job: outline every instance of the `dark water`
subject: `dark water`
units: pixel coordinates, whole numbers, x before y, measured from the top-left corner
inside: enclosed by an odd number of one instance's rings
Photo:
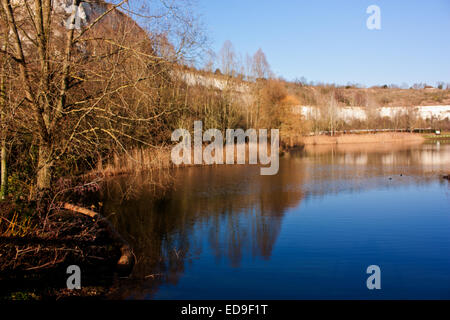
[[[112,297],[130,299],[252,299],[395,298],[450,298],[450,190],[448,181],[441,178],[442,174],[450,171],[450,144],[357,146],[316,147],[280,158],[280,170],[277,176],[260,176],[258,166],[227,166],[186,168],[175,171],[175,189],[160,195],[149,182],[157,177],[129,177],[111,181],[105,193],[104,207],[119,230],[132,244],[138,260],[131,279],[120,281]],[[367,290],[368,265],[378,265],[381,269],[381,290]]]

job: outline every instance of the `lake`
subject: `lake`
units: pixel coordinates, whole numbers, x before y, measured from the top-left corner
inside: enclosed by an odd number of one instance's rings
[[[442,175],[450,172],[450,144],[441,143],[313,146],[281,157],[279,174],[273,176],[261,176],[258,165],[229,165],[180,168],[172,172],[173,188],[160,192],[157,175],[145,175],[116,178],[108,182],[103,194],[103,211],[133,247],[137,260],[131,279],[118,280],[110,297],[129,299],[450,299],[450,186]],[[375,264],[381,269],[381,290],[368,290],[366,268]]]

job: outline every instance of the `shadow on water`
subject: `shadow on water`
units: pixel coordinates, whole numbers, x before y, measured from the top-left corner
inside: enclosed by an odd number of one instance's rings
[[[196,238],[198,231],[206,232],[209,244],[216,259],[226,258],[232,267],[238,267],[243,254],[248,254],[266,259],[270,258],[273,246],[279,233],[284,213],[287,208],[297,206],[303,197],[299,184],[304,173],[291,161],[284,163],[284,169],[274,176],[260,176],[258,166],[227,166],[182,168],[174,172],[175,188],[157,197],[151,189],[148,193],[144,188],[138,196],[128,200],[122,199],[121,193],[130,178],[123,178],[110,181],[107,186],[104,212],[113,213],[110,218],[120,231],[131,243],[137,256],[137,262],[133,272],[133,278],[138,279],[135,287],[130,289],[137,299],[154,291],[161,281],[175,284],[183,273],[186,263],[195,257],[203,248]],[[145,180],[145,175],[138,178]],[[130,292],[120,294],[127,296]],[[141,291],[139,295],[135,290]]]
[[[109,181],[103,192],[104,212],[133,247],[137,261],[131,279],[120,280],[111,294],[113,298],[146,299],[154,297],[161,286],[171,285],[176,287],[189,268],[205,255],[213,258],[216,264],[224,264],[229,268],[239,269],[243,260],[249,258],[269,261],[281,231],[286,212],[290,209],[300,207],[302,201],[311,197],[322,197],[328,194],[355,193],[375,188],[396,188],[401,185],[434,183],[439,175],[449,169],[450,157],[450,145],[431,145],[384,144],[378,146],[355,145],[313,146],[280,158],[280,172],[274,176],[260,176],[258,166],[239,165],[231,166],[213,166],[182,168],[173,171],[173,187],[160,194],[148,184],[150,178],[144,174],[139,176],[117,178]],[[130,196],[124,197],[124,190],[129,190],[130,185],[140,186]]]

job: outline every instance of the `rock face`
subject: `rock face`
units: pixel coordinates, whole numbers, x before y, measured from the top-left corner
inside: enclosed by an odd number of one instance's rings
[[[51,17],[52,25],[51,30],[52,34],[52,38],[51,42],[55,45],[54,51],[58,56],[60,49],[65,44],[66,32],[71,29],[74,29],[76,33],[91,24],[109,10],[111,10],[90,30],[95,37],[104,36],[109,38],[127,34],[127,38],[134,43],[149,40],[148,34],[131,18],[126,14],[117,9],[113,9],[113,5],[102,0],[91,0],[87,2],[82,1],[76,6],[73,0],[52,0],[52,12]],[[15,19],[22,26],[19,30],[19,34],[26,53],[31,55],[36,51],[31,39],[35,39],[37,35],[28,10],[24,5],[24,0],[11,0],[14,10]],[[77,44],[77,48],[82,51],[85,51],[82,44]],[[34,12],[34,2],[28,1],[31,7],[31,11]]]
[[[92,0],[88,2],[81,2],[78,7],[74,5],[74,0],[52,0],[52,4],[53,8],[55,14],[62,19],[58,19],[61,25],[70,26],[70,23],[67,23],[71,16],[75,16],[75,27],[78,29],[86,25],[105,12],[111,5],[102,0]],[[13,7],[19,8],[24,7],[23,0],[11,0]]]
[[[73,4],[73,0],[53,0],[54,4],[53,3],[55,12],[65,18],[63,24],[66,28],[70,29],[74,28],[79,29],[86,26],[96,18],[102,14],[108,9],[108,5],[103,1],[82,2],[77,6]]]
[[[68,29],[80,29],[88,25],[113,7],[113,5],[102,0],[92,0],[88,2],[81,2],[78,6],[74,5],[74,0],[53,0],[54,9],[57,16],[61,16],[61,25],[65,26]],[[106,24],[111,26],[126,23],[134,26],[142,30],[130,17],[118,10],[113,10],[103,17],[100,24],[104,25]]]
[[[368,112],[376,112],[379,116],[393,119],[399,115],[406,115],[409,111],[413,111],[417,117],[424,119],[430,119],[445,120],[446,118],[450,119],[450,105],[437,105],[435,106],[422,106],[406,107],[402,106],[394,107],[381,107],[373,109],[369,109],[366,107],[357,106],[349,107],[338,107],[335,112],[338,119],[346,121],[357,120],[366,121],[368,116]],[[319,116],[324,111],[316,106],[297,106],[294,111],[307,119],[314,119]]]
[[[81,29],[91,23],[100,16],[113,7],[113,5],[102,0],[91,0],[87,2],[81,1],[77,7],[75,4],[75,0],[52,0],[52,9],[53,7],[52,21],[62,27],[69,29]],[[125,21],[132,24],[137,25],[129,16],[118,10],[113,10],[101,20],[101,24],[119,24]],[[15,9],[16,13],[20,13],[20,17],[29,18],[29,16],[24,5],[24,0],[10,0]]]

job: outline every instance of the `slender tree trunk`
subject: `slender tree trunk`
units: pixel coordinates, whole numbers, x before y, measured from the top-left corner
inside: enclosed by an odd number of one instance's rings
[[[1,121],[0,123],[3,127],[4,132],[0,134],[1,138],[1,152],[0,150],[1,155],[0,159],[1,163],[0,192],[0,200],[4,200],[6,196],[7,190],[7,164],[6,155],[7,157],[6,148],[6,141],[7,129],[4,125],[6,109],[7,105],[6,91],[5,76],[6,62],[2,60],[2,65],[0,85],[0,99],[1,103],[0,110],[0,117]],[[7,50],[8,47],[7,39],[5,36],[5,44],[1,47]]]
[[[7,166],[6,155],[7,157],[6,148],[6,140],[2,138],[1,145],[1,181],[0,196],[1,200],[4,200],[6,196],[7,190]]]

